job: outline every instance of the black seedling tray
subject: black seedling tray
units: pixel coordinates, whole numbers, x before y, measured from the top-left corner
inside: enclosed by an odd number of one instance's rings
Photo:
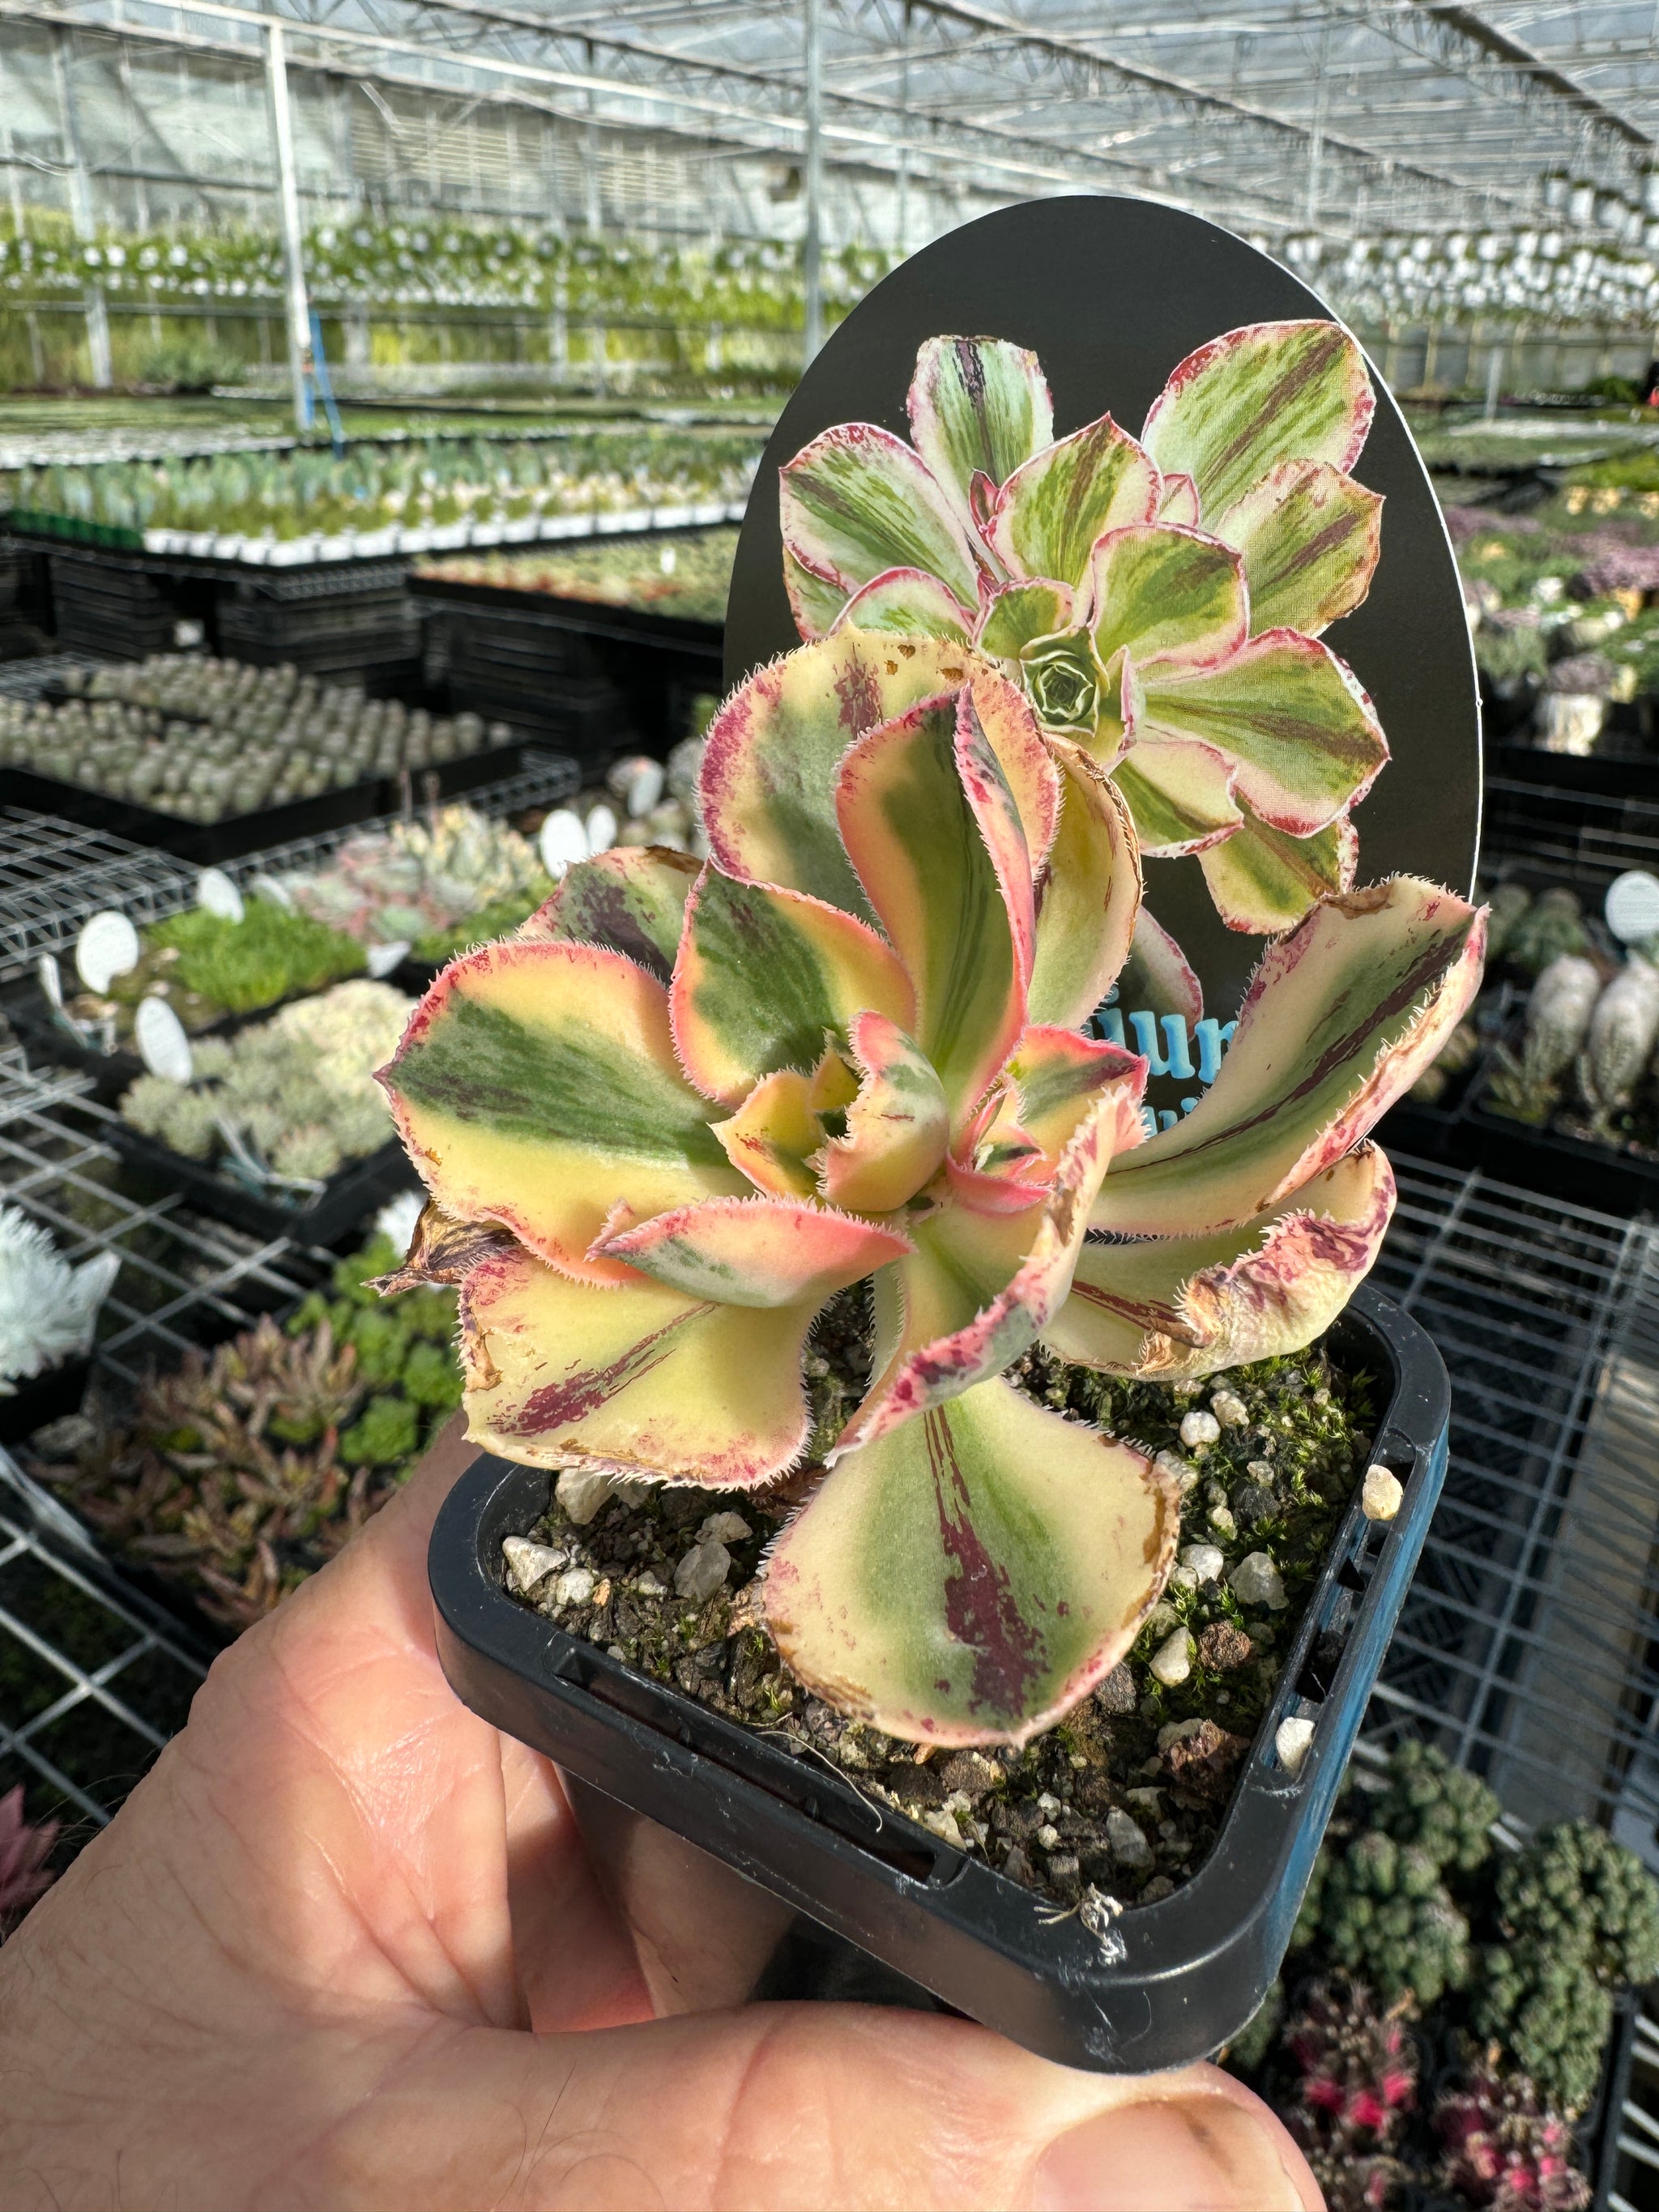
[[[364,1159],[347,1164],[329,1180],[323,1192],[301,1203],[288,1204],[275,1194],[266,1194],[234,1178],[227,1164],[190,1159],[135,1130],[116,1117],[106,1125],[106,1139],[136,1172],[168,1188],[179,1190],[199,1209],[263,1237],[287,1237],[301,1243],[327,1246],[353,1231],[367,1216],[401,1189],[416,1187],[402,1143],[393,1138]]]
[[[837,1772],[735,1723],[559,1631],[503,1588],[501,1539],[531,1528],[549,1504],[550,1474],[486,1455],[457,1483],[435,1522],[428,1554],[441,1657],[452,1686],[471,1710],[563,1766],[594,1859],[635,1929],[659,2011],[692,2010],[758,1997],[860,1996],[957,2009],[1062,2064],[1143,2073],[1185,2064],[1218,2049],[1251,2017],[1279,1969],[1340,1783],[1445,1474],[1449,1394],[1443,1363],[1425,1333],[1380,1292],[1362,1285],[1339,1328],[1339,1357],[1386,1380],[1387,1405],[1371,1452],[1405,1483],[1404,1504],[1392,1524],[1367,1522],[1356,1494],[1331,1547],[1209,1859],[1187,1885],[1158,1903],[1127,1909],[1099,1942],[1073,1918],[919,1826],[858,1795]],[[1279,1722],[1298,1713],[1315,1721],[1313,1741],[1293,1777],[1273,1747]]]
[[[0,804],[15,805],[102,830],[200,865],[216,864],[394,811],[404,802],[405,787],[403,777],[374,778],[328,793],[202,824],[19,767],[0,768]],[[417,796],[428,788],[428,777],[435,778],[435,793],[441,798],[455,797],[518,773],[522,764],[522,744],[517,741],[410,771]]]

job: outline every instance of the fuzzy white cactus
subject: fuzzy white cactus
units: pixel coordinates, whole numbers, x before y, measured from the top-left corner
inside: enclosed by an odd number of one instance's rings
[[[1585,1043],[1601,988],[1600,974],[1592,962],[1574,955],[1564,955],[1551,963],[1539,976],[1528,1000],[1522,1064],[1527,1082],[1540,1087],[1553,1083],[1573,1062]]]
[[[1659,1042],[1659,969],[1634,955],[1596,1000],[1580,1066],[1580,1079],[1586,1097],[1602,1116],[1628,1104],[1637,1083]]]
[[[57,1251],[47,1232],[18,1208],[0,1206],[0,1395],[15,1395],[18,1382],[35,1377],[59,1363],[89,1350],[97,1314],[119,1270],[119,1256],[101,1252],[78,1267],[71,1267]]]

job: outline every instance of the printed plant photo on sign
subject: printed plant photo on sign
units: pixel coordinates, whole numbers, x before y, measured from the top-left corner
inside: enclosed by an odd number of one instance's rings
[[[1130,809],[1145,857],[1200,856],[1213,902],[1228,928],[1267,935],[1291,926],[1321,895],[1352,887],[1359,854],[1350,814],[1388,761],[1388,745],[1368,696],[1322,633],[1364,600],[1379,555],[1382,499],[1345,473],[1360,456],[1375,406],[1358,345],[1334,323],[1304,319],[1226,331],[1175,366],[1137,441],[1107,413],[1056,440],[1050,390],[1035,354],[1005,340],[941,335],[921,346],[908,397],[910,446],[871,422],[842,424],[809,444],[782,471],[781,525],[789,601],[804,639],[849,627],[971,643],[1020,684],[1046,734],[1073,739],[1110,774]]]

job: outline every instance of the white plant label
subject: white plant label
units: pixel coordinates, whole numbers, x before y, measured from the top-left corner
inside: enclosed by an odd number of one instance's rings
[[[1604,910],[1607,927],[1615,937],[1626,944],[1640,944],[1659,936],[1659,878],[1646,871],[1632,870],[1620,875],[1609,887],[1606,895]]]
[[[196,893],[198,906],[216,917],[233,923],[242,922],[246,912],[240,891],[230,877],[219,868],[210,867],[202,871],[198,878]]]
[[[612,848],[616,842],[618,826],[615,812],[608,805],[602,803],[592,808],[587,818],[586,834],[590,853],[596,855]]]
[[[281,878],[260,872],[251,879],[249,889],[252,895],[269,901],[290,912],[295,911],[294,898],[287,885]]]
[[[194,1075],[193,1058],[188,1037],[173,1008],[159,997],[147,997],[139,1002],[134,1016],[134,1041],[146,1068],[152,1074],[181,1085],[189,1085]]]
[[[377,980],[390,975],[410,951],[410,940],[395,940],[386,944],[372,945],[367,948],[366,963],[369,975]]]
[[[41,954],[38,963],[37,972],[43,993],[55,1012],[61,1012],[64,1008],[64,997],[61,977],[58,962],[53,954]]]
[[[566,807],[550,811],[543,822],[538,842],[541,861],[549,876],[558,882],[569,866],[590,857],[587,833],[580,817]]]
[[[660,763],[647,760],[641,763],[630,779],[626,794],[627,811],[631,819],[641,819],[648,815],[662,799],[665,782],[665,770]]]
[[[137,930],[126,915],[113,909],[94,914],[82,928],[76,944],[76,967],[82,981],[89,991],[102,996],[115,976],[129,972],[138,963],[141,949]]]

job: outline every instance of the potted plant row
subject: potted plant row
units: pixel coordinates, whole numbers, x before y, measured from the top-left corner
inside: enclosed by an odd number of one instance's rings
[[[1431,1062],[1479,986],[1484,917],[1456,893],[1407,875],[1360,887],[1352,811],[1389,758],[1375,710],[1320,633],[1364,599],[1378,556],[1377,500],[1352,477],[1373,398],[1353,341],[1311,317],[1232,330],[1176,365],[1138,440],[1106,417],[1060,437],[1041,365],[1012,341],[942,335],[921,345],[908,400],[912,444],[865,422],[831,428],[782,470],[783,565],[803,644],[742,682],[712,723],[698,788],[708,864],[632,850],[581,860],[515,936],[452,963],[422,1000],[382,1079],[430,1201],[396,1287],[457,1284],[470,1432],[486,1449],[440,1515],[430,1555],[443,1663],[469,1704],[559,1759],[663,2010],[784,1993],[927,1993],[1074,2065],[1161,2069],[1216,2048],[1251,2014],[1273,1978],[1445,1465],[1445,1374],[1421,1332],[1363,1285],[1393,1210],[1394,1179],[1368,1130]],[[1092,1019],[1109,999],[1188,1049],[1204,1012],[1193,964],[1145,904],[1142,855],[1194,851],[1225,923],[1270,938],[1208,1085],[1146,1122],[1149,1056]]]

